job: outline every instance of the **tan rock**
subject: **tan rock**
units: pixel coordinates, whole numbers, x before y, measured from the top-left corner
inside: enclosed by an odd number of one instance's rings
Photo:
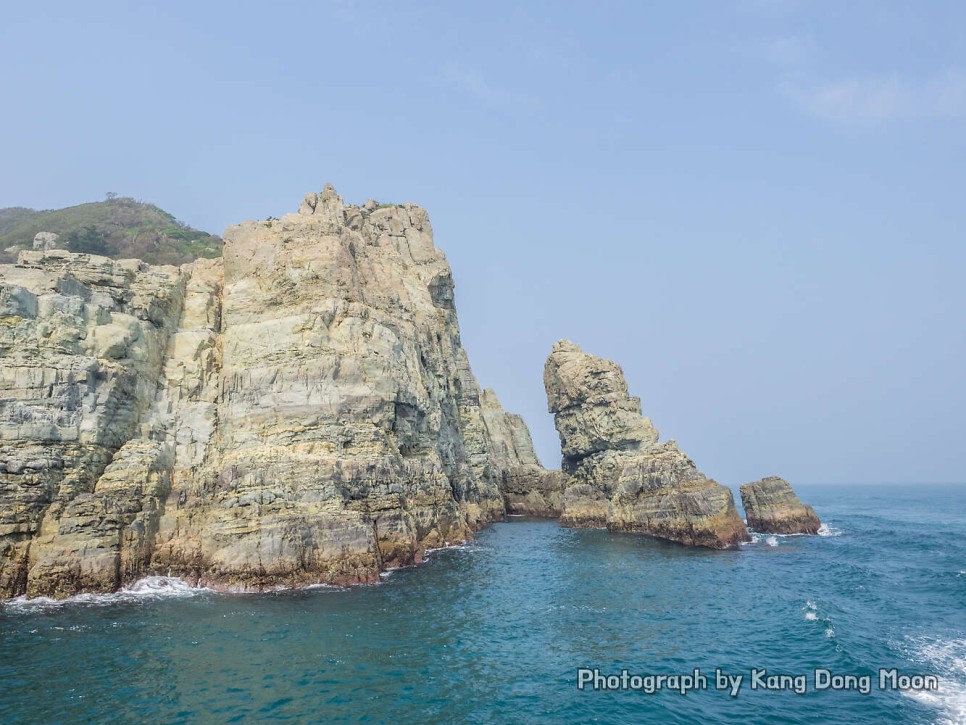
[[[42,231],[35,234],[32,244],[32,248],[35,250],[48,250],[56,247],[59,236],[55,233]]]
[[[563,501],[561,523],[577,527],[605,527],[620,531],[633,531],[686,544],[714,548],[732,547],[750,538],[735,508],[731,490],[705,477],[673,441],[659,444],[657,430],[641,412],[640,400],[629,395],[622,370],[614,363],[586,353],[568,340],[556,343],[545,367],[544,378],[550,412],[554,413],[563,453]]]
[[[780,477],[773,476],[740,486],[740,494],[748,525],[752,529],[762,533],[785,534],[817,534],[822,522],[813,509],[800,501],[789,483]]]
[[[481,409],[490,446],[489,458],[499,476],[507,513],[537,517],[559,518],[562,510],[562,479],[559,471],[544,469],[536,454],[528,428],[520,416],[505,412],[493,391],[486,388],[481,397]]]
[[[176,267],[159,268],[60,250],[22,251],[19,266],[0,266],[0,299],[7,311],[0,329],[0,595],[11,596],[19,593],[65,595],[85,590],[109,590],[118,586],[123,530],[152,515],[149,499],[159,484],[133,480],[120,491],[108,494],[97,491],[98,479],[119,475],[129,459],[122,449],[138,437],[140,422],[155,398],[168,332],[180,314],[184,277]],[[138,467],[151,472],[153,464],[144,463]]]
[[[418,562],[426,548],[465,540],[477,528],[503,516],[508,503],[545,512],[554,510],[559,484],[539,466],[522,419],[505,413],[494,396],[481,394],[460,341],[450,268],[434,243],[427,213],[417,206],[347,206],[331,186],[306,196],[297,214],[228,228],[223,260],[198,260],[179,269],[51,249],[21,252],[17,264],[0,268],[0,596],[110,591],[148,573],[176,575],[218,587],[255,590],[320,582],[372,582],[383,568]]]

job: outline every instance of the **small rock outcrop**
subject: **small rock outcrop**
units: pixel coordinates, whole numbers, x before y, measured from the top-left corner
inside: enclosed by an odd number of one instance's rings
[[[41,231],[34,236],[32,245],[34,250],[46,251],[47,250],[56,248],[59,235],[55,233]]]
[[[248,590],[311,584],[371,582],[386,568],[418,562],[426,549],[466,540],[477,528],[504,516],[507,506],[553,509],[552,478],[539,466],[522,419],[505,413],[494,395],[482,393],[461,344],[450,268],[434,241],[427,213],[415,204],[349,206],[331,186],[305,197],[298,213],[228,228],[223,259],[200,259],[176,268],[52,249],[21,252],[17,265],[0,265],[0,597],[109,592],[148,574],[172,575],[215,587]]]
[[[789,483],[780,477],[773,476],[740,486],[740,494],[747,521],[748,527],[758,532],[776,534],[817,534],[821,525],[821,521],[813,509],[800,501]]]
[[[606,527],[611,530],[638,532],[685,544],[713,548],[729,548],[749,539],[729,489],[705,477],[673,441],[660,443],[657,429],[642,414],[640,400],[629,395],[623,372],[616,363],[586,353],[570,341],[561,341],[555,344],[545,366],[544,379],[550,413],[554,414],[562,450],[563,497],[561,523],[577,527]]]

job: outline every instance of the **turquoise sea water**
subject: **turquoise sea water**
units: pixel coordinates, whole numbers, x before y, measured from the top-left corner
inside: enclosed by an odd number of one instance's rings
[[[736,553],[693,550],[636,536],[564,529],[553,522],[518,520],[490,527],[468,546],[433,553],[425,565],[393,572],[377,586],[257,595],[227,595],[189,589],[161,580],[144,581],[135,592],[56,603],[8,602],[0,615],[0,722],[412,722],[899,723],[966,722],[966,486],[799,487],[829,527],[826,537],[762,537]],[[709,679],[707,691],[579,691],[577,669],[598,668],[601,674],[684,674],[699,668]],[[905,693],[878,690],[878,668],[937,675],[939,691]],[[872,692],[814,690],[815,667],[839,674],[872,675]],[[807,692],[751,689],[751,669],[764,668],[770,674],[807,675]],[[715,669],[745,678],[737,697],[715,689]]]

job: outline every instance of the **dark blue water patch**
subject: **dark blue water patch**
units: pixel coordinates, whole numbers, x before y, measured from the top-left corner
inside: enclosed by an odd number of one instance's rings
[[[963,722],[966,715],[966,489],[931,487],[877,489],[804,487],[801,493],[837,535],[818,537],[775,537],[728,552],[690,549],[638,536],[559,528],[554,522],[519,520],[490,527],[468,546],[435,552],[423,566],[395,571],[378,586],[255,595],[183,592],[177,597],[141,596],[98,598],[56,606],[8,605],[0,617],[0,722],[550,722],[897,723]],[[893,667],[903,671],[940,675],[943,690],[931,693],[752,691],[747,680],[753,667],[795,676],[823,668],[842,674],[869,675]],[[699,668],[711,681],[709,691],[644,693],[577,690],[577,670],[582,666],[608,673],[684,674]],[[714,669],[746,676],[737,698],[714,689]]]

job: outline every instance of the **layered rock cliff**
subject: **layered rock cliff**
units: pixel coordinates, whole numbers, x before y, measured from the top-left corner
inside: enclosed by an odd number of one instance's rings
[[[554,414],[562,450],[563,496],[561,522],[574,527],[604,527],[618,531],[634,531],[686,544],[714,548],[729,548],[749,539],[729,489],[705,477],[673,441],[660,443],[657,429],[642,414],[640,399],[630,396],[622,370],[616,363],[588,354],[567,340],[556,343],[545,365],[544,379],[550,413]]]
[[[493,390],[485,389],[481,398],[481,408],[491,446],[491,458],[497,470],[501,471],[500,485],[508,514],[552,518],[559,518],[562,508],[562,480],[560,470],[545,470],[535,452],[530,433],[522,417],[504,411]]]
[[[761,533],[786,534],[817,534],[822,523],[813,508],[801,502],[788,482],[779,477],[772,476],[740,486],[740,494],[749,527]]]
[[[0,267],[0,595],[63,596],[82,591],[110,591],[148,573],[176,575],[207,585],[239,589],[373,581],[384,568],[418,562],[426,548],[463,540],[475,529],[525,505],[552,511],[554,478],[539,466],[523,420],[505,413],[494,395],[481,393],[460,342],[452,275],[442,253],[434,245],[428,215],[418,206],[346,205],[330,186],[321,193],[307,195],[297,214],[228,228],[223,260],[199,260],[176,269],[55,250],[22,252],[17,264]]]

